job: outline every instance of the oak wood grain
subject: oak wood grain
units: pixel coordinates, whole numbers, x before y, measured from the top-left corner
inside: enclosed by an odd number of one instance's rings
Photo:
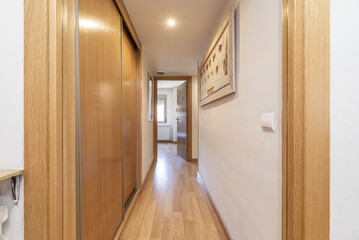
[[[2,181],[21,174],[25,171],[21,170],[8,170],[0,169],[0,181]]]
[[[131,38],[132,38],[136,45],[136,48],[140,50],[141,50],[141,43],[139,39],[133,24],[131,19],[129,15],[123,0],[114,0],[117,6],[126,26],[129,30]]]
[[[143,87],[142,80],[142,50],[136,49],[136,102],[137,100],[136,107],[136,154],[135,177],[136,182],[135,183],[137,189],[140,189],[142,186],[142,113],[142,85]],[[147,175],[146,178],[144,179],[147,179]]]
[[[62,112],[62,31],[61,26],[62,2],[51,0],[30,1],[26,0],[24,4],[24,170],[25,186],[24,203],[24,238],[29,239],[62,239]]]
[[[113,1],[109,0],[79,0],[79,35],[80,69],[81,135],[81,201],[82,239],[113,239],[122,221],[122,136],[122,116],[121,57],[121,36],[122,32],[121,17]]]
[[[78,232],[77,225],[77,179],[76,138],[76,62],[75,23],[75,2],[71,0],[64,0],[63,3],[63,59],[63,122],[63,187],[63,213],[63,239],[76,240]]]
[[[130,37],[127,31],[123,31],[122,39],[123,39],[122,51],[123,77],[123,92],[122,90],[123,98],[123,147],[124,145],[123,154],[123,182],[124,190],[123,188],[124,205],[126,204],[135,188],[135,166],[136,148],[136,112],[137,108],[136,103],[137,103],[136,94],[137,85],[136,72],[136,51],[133,45]]]
[[[223,229],[206,193],[206,192],[197,180],[197,163],[189,162],[177,156],[176,148],[176,144],[159,144],[158,160],[155,165],[137,198],[132,211],[121,233],[119,239],[155,239],[159,240],[176,239],[227,239]],[[187,185],[186,181],[190,182],[191,186]]]
[[[283,179],[287,185],[286,191],[286,240],[329,239],[329,219],[330,206],[329,202],[330,180],[330,106],[329,102],[330,96],[330,69],[329,0],[322,0],[314,1],[306,0],[304,1],[288,1],[287,15],[288,19],[288,57],[287,104],[287,127],[288,131],[287,154],[287,178]]]
[[[30,239],[49,238],[49,177],[48,166],[49,168],[48,155],[49,148],[48,141],[48,125],[49,89],[48,80],[49,74],[48,69],[49,65],[48,58],[48,44],[49,40],[48,31],[48,1],[44,0],[37,1],[36,3],[30,0],[25,0],[24,5],[25,16],[24,27],[24,166],[25,172],[24,177],[27,181],[24,181],[24,232],[25,238]]]

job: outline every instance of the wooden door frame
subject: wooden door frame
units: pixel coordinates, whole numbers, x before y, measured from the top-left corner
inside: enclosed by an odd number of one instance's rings
[[[77,212],[76,203],[77,199],[76,174],[77,170],[76,161],[76,43],[76,0],[41,0],[37,1],[25,0],[24,5],[24,158],[24,239],[64,239],[75,240],[77,236],[77,228],[76,224]],[[136,126],[138,130],[136,134],[137,149],[136,154],[136,166],[139,170],[136,179],[136,185],[141,187],[142,171],[142,160],[141,147],[142,143],[141,130],[141,101],[142,59],[141,44],[122,0],[114,0],[137,48],[136,54],[137,76],[136,90],[137,96],[137,109]]]
[[[62,1],[48,0],[41,0],[37,1],[25,0],[24,5],[24,193],[24,239],[63,239],[63,230],[62,217],[63,207],[62,202],[63,197],[62,193],[65,188],[62,181],[63,167],[63,147],[62,143],[63,137],[63,131],[62,120],[63,116],[62,107],[63,90],[62,85],[63,74],[62,69],[63,64],[62,59]]]
[[[282,240],[329,239],[330,203],[330,70],[330,19],[329,0],[282,0],[283,11],[282,30],[283,59],[282,74],[283,83],[282,141],[283,145],[282,174],[283,187],[282,192]]]
[[[187,155],[188,161],[193,161],[192,156],[192,77],[188,76],[183,77],[179,76],[170,77],[160,76],[155,76],[154,79],[154,106],[153,129],[153,141],[154,147],[153,145],[154,153],[154,161],[157,161],[158,141],[157,124],[157,81],[165,80],[168,81],[182,81],[180,80],[187,81],[188,86],[186,92],[187,96],[187,131],[187,150],[188,154]]]
[[[141,85],[142,79],[142,46],[133,24],[123,1],[124,0],[113,0],[118,9],[119,12],[122,18],[123,26],[123,30],[126,29],[134,44],[135,49],[136,53],[136,116],[135,125],[136,129],[135,138],[136,145],[135,160],[135,166],[136,170],[135,179],[135,185],[137,189],[142,188],[142,89]]]
[[[75,77],[75,0],[58,1],[52,0],[41,0],[37,1],[25,0],[24,5],[24,127],[24,165],[25,207],[24,225],[25,239],[76,239],[76,190]],[[321,0],[315,1],[283,0],[283,149],[283,190],[282,239],[329,239],[329,176],[330,170],[329,131],[329,0]],[[141,46],[122,0],[115,0],[125,22],[129,27],[139,50]],[[157,127],[154,122],[154,142],[157,142]],[[154,145],[155,161],[157,158],[157,144]],[[153,89],[157,91],[156,81]],[[170,80],[168,76],[161,80]]]

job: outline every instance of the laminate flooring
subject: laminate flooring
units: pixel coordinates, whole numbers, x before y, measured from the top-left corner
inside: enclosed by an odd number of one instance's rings
[[[202,187],[197,176],[198,164],[192,162],[188,162],[177,155],[177,151],[176,144],[167,143],[158,145],[158,159],[150,173],[135,203],[132,211],[121,233],[120,239],[130,240],[134,239],[153,240],[158,240],[185,239],[190,240],[213,239],[227,239],[223,229],[205,191]]]

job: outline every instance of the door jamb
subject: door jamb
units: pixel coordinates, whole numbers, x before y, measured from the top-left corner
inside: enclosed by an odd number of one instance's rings
[[[297,1],[282,0],[283,27],[282,36],[283,57],[282,74],[283,87],[282,94],[283,105],[282,120],[282,183],[282,240],[329,239],[330,218],[330,104],[330,19],[329,0],[321,0],[313,1],[309,0]]]
[[[41,0],[37,1],[25,0],[24,5],[24,192],[24,239],[63,239],[63,224],[62,219],[63,203],[63,150],[62,101],[63,93],[62,82],[63,76],[62,68],[63,64],[62,59],[62,11],[63,5],[62,1],[48,0]]]
[[[180,80],[187,81],[188,86],[186,94],[187,94],[187,128],[187,150],[188,154],[187,155],[188,161],[193,161],[192,156],[192,77],[187,76],[183,77],[178,76],[174,77],[155,76],[157,77],[154,77],[154,102],[153,133],[153,139],[154,147],[153,145],[154,153],[154,161],[157,161],[157,153],[158,149],[157,132],[157,81],[163,80],[170,81],[182,81]]]

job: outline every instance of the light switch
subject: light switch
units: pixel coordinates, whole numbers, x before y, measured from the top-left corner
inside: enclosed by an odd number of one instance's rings
[[[262,115],[261,121],[261,125],[264,130],[269,131],[273,131],[273,133],[275,129],[274,125],[275,127],[275,114],[273,113],[266,113]]]

